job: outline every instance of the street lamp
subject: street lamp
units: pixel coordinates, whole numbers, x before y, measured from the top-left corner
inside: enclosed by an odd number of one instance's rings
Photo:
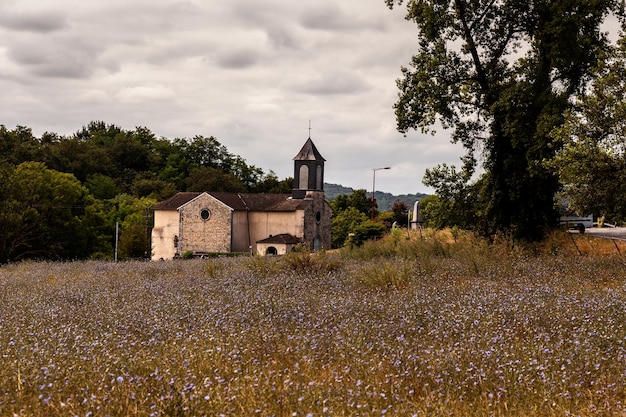
[[[392,168],[390,167],[383,167],[379,168],[374,168],[372,169],[373,173],[373,177],[372,196],[371,219],[373,220],[374,218],[375,198],[375,181],[376,171],[381,170],[388,170]]]

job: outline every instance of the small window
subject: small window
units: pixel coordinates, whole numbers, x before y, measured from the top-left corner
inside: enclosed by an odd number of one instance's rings
[[[205,208],[201,210],[200,215],[202,219],[202,220],[206,221],[210,219],[211,215],[211,214],[210,210]]]
[[[321,219],[322,216],[320,211],[319,210],[316,214],[316,222],[319,223],[320,223]]]

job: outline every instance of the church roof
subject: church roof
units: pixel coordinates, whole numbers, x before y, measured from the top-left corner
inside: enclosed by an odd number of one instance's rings
[[[307,203],[304,200],[292,199],[290,194],[264,194],[242,193],[210,192],[207,193],[225,204],[235,210],[266,211],[293,211],[305,207]]]
[[[300,151],[293,159],[299,161],[309,160],[318,161],[326,161],[321,155],[310,138],[309,137]]]
[[[257,241],[256,243],[277,244],[297,244],[302,243],[302,239],[300,239],[289,234],[279,234],[277,235],[271,236],[265,239]]]
[[[191,201],[203,193],[197,192],[180,192],[175,195],[164,201],[154,206],[153,209],[158,210],[175,210]]]
[[[213,192],[205,193],[220,201],[232,209],[238,211],[272,211],[276,212],[287,211],[293,211],[304,208],[311,201],[307,200],[292,199],[290,194],[263,194],[241,193]],[[154,206],[154,210],[176,210],[204,193],[196,192],[180,192],[174,196]]]

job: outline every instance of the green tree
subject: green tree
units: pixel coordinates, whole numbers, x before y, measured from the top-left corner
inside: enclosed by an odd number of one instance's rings
[[[245,192],[246,188],[237,177],[218,168],[210,167],[199,167],[192,170],[186,180],[186,187],[187,191],[195,191],[199,192],[206,191],[237,192]]]
[[[626,220],[626,103],[623,99],[626,95],[626,39],[622,38],[617,47],[604,63],[599,66],[597,78],[588,92],[579,96],[575,108],[567,114],[565,125],[554,132],[556,138],[566,144],[549,165],[557,169],[563,186],[562,194],[573,209],[581,213],[603,215],[615,222]]]
[[[263,170],[253,165],[248,165],[245,160],[241,156],[237,156],[233,158],[233,163],[231,167],[229,172],[236,176],[239,180],[245,186],[247,190],[253,190],[256,185],[261,182],[264,175]]]
[[[95,201],[88,192],[73,175],[48,169],[42,162],[25,162],[14,168],[5,166],[1,169],[3,182],[0,205],[0,220],[2,231],[0,235],[0,261],[15,260],[30,258],[59,259],[88,258],[94,251],[101,251],[103,247],[100,232],[104,219],[101,212],[94,208]]]
[[[80,258],[109,259],[113,259],[113,242],[114,230],[108,221],[105,202],[95,199],[88,198],[89,204],[86,204],[83,212],[80,218],[80,229],[85,236],[84,240],[86,249]]]
[[[485,180],[484,177],[477,181],[471,182],[472,170],[464,169],[459,171],[453,166],[442,164],[434,168],[426,170],[423,180],[424,185],[434,188],[436,194],[422,200],[422,213],[427,226],[435,228],[441,228],[457,226],[466,229],[480,230],[484,205],[481,201],[481,187]]]
[[[250,191],[254,193],[266,193],[287,194],[291,194],[293,190],[293,178],[291,177],[281,180],[277,176],[274,171],[270,170],[268,173],[263,175],[261,179]]]
[[[392,221],[396,223],[398,227],[406,227],[408,223],[409,208],[407,204],[403,202],[397,200],[392,204],[391,210],[393,214]]]
[[[575,0],[563,1],[541,0],[419,0],[407,2],[407,18],[417,24],[419,35],[419,51],[412,59],[411,68],[402,68],[403,78],[397,81],[401,93],[395,106],[398,128],[402,133],[414,128],[427,132],[438,120],[444,128],[454,127],[452,140],[463,144],[469,152],[464,161],[466,166],[476,164],[474,153],[479,146],[484,154],[486,214],[485,232],[490,233],[511,229],[516,237],[534,240],[542,238],[546,226],[556,223],[553,198],[558,186],[556,175],[542,164],[543,160],[552,158],[561,145],[548,134],[552,129],[562,123],[562,115],[569,106],[571,97],[585,85],[591,71],[608,45],[607,37],[599,29],[605,17],[617,4],[612,0]],[[389,7],[403,4],[404,0],[385,0]]]
[[[114,198],[120,191],[114,179],[106,175],[100,174],[94,174],[89,176],[84,184],[95,198],[103,200]]]
[[[204,172],[210,172],[220,176],[228,183],[224,186],[210,184],[211,188],[244,192],[253,190],[263,178],[263,170],[247,164],[243,158],[232,154],[215,137],[196,136],[192,139],[177,139],[173,140],[174,151],[168,155],[164,170],[160,173],[160,178],[175,183],[179,189],[189,190],[203,188],[202,183],[213,181],[209,179],[203,179],[198,176]],[[243,185],[242,190],[235,182]],[[205,185],[203,191],[209,189]],[[219,170],[223,174],[217,174]]]
[[[187,160],[184,154],[178,151],[174,151],[168,155],[165,163],[165,167],[158,173],[158,178],[160,179],[174,184],[178,190],[186,190],[185,181],[191,168],[191,164],[189,160]]]
[[[197,135],[191,140],[186,141],[185,151],[189,160],[196,166],[220,168],[229,172],[232,167],[234,157],[215,137],[206,137]]]
[[[339,213],[350,207],[352,207],[369,217],[371,213],[371,199],[367,198],[367,193],[365,189],[358,189],[349,194],[339,194],[331,203],[334,213]]]
[[[353,233],[349,237],[349,244],[357,246],[361,246],[365,241],[379,238],[383,236],[385,231],[385,226],[378,222],[368,219],[361,223],[355,228]]]
[[[130,170],[136,172],[142,172],[148,170],[150,163],[150,153],[149,144],[151,133],[147,133],[143,128],[138,133],[134,132],[121,132],[114,136],[113,143],[107,148],[111,155],[113,162],[116,166],[118,171]]]
[[[119,251],[119,258],[143,258],[150,257],[151,253],[151,245],[149,233],[152,227],[152,217],[151,208],[157,204],[157,200],[147,197],[137,198],[127,194],[120,194],[108,203],[111,205],[109,213],[111,227],[114,227],[115,223],[119,222],[120,228],[119,243],[118,247]]]
[[[109,152],[104,147],[100,147],[94,143],[88,142],[79,137],[75,136],[76,137],[64,138],[49,144],[46,148],[44,153],[43,162],[51,169],[61,172],[70,173],[74,175],[79,181],[84,182],[90,177],[99,174],[105,175],[116,179],[120,174],[113,163]]]
[[[420,205],[421,215],[424,222],[424,226],[436,229],[442,229],[452,224],[449,217],[449,213],[451,212],[451,201],[443,198],[436,194],[433,194],[426,197],[420,201]]]
[[[164,200],[174,195],[177,191],[175,185],[170,182],[159,179],[155,173],[147,171],[147,172],[138,173],[131,187],[132,194],[136,197],[151,197],[159,201]]]
[[[13,130],[8,130],[4,125],[0,125],[0,154],[8,162],[14,165],[18,165],[23,162],[38,160],[41,149],[39,143],[33,135],[31,129],[23,126],[18,126]]]
[[[337,248],[344,246],[348,241],[349,236],[355,233],[358,227],[364,222],[368,220],[368,216],[358,210],[354,207],[347,207],[347,208],[338,213],[334,214],[332,220],[332,247]]]

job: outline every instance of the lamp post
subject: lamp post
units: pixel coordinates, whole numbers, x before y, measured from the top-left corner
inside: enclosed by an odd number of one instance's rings
[[[372,169],[373,173],[373,177],[372,196],[371,219],[373,220],[374,219],[375,199],[375,181],[376,171],[381,170],[387,170],[392,168],[390,167],[383,167],[379,168],[374,168]]]

